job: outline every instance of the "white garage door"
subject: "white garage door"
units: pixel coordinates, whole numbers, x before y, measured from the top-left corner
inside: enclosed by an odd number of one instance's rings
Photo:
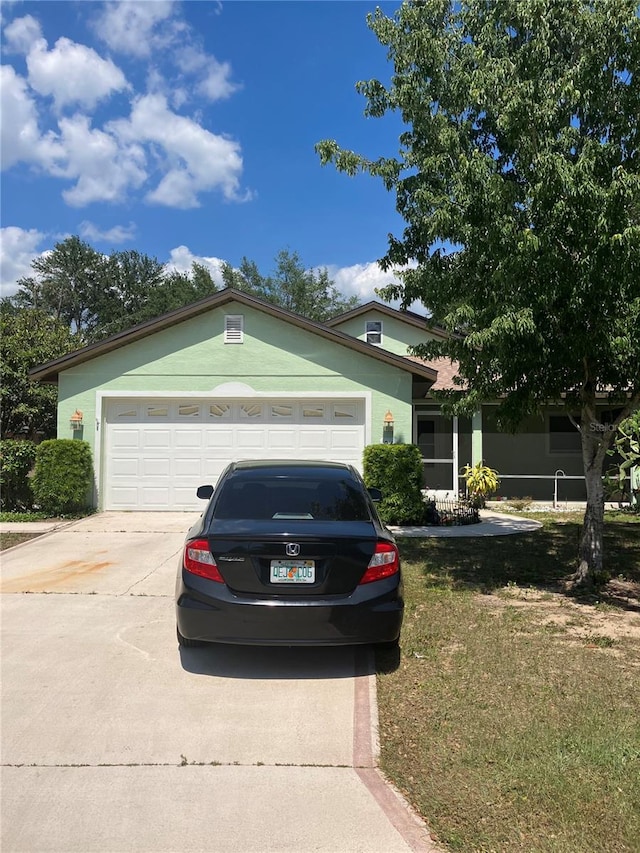
[[[302,401],[253,399],[249,400],[168,400],[164,399],[124,400],[109,400],[106,413],[106,434],[103,487],[105,510],[200,510],[204,504],[194,495],[198,484],[215,483],[228,462],[245,459],[310,459],[348,462],[360,469],[365,441],[364,400],[315,399]]]

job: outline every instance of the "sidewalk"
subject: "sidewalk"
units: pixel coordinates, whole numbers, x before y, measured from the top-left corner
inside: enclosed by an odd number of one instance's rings
[[[542,526],[540,522],[532,519],[518,517],[486,510],[482,510],[480,514],[481,522],[476,524],[453,526],[419,526],[411,527],[389,526],[390,530],[398,537],[427,538],[437,537],[448,538],[469,538],[483,536],[499,536],[530,532]]]
[[[480,512],[481,523],[459,526],[388,526],[395,536],[418,538],[443,537],[443,538],[458,537],[498,536],[529,532],[541,527],[541,523],[532,519],[522,518],[488,510],[484,510]],[[0,522],[0,534],[9,532],[44,533],[65,528],[83,521],[83,529],[92,517],[103,519],[101,526],[106,518],[116,513],[101,513],[96,516],[89,516],[85,519],[64,519],[49,521],[19,522]],[[171,529],[184,530],[185,534],[192,520],[193,513],[163,513],[172,522]],[[137,521],[135,528],[145,530],[145,517],[150,518],[157,513],[127,513],[128,521]]]

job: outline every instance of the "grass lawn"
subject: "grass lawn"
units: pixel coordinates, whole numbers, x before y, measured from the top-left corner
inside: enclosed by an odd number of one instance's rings
[[[8,532],[0,534],[0,551],[5,550],[14,546],[22,543],[41,535],[41,533],[15,532]]]
[[[640,851],[640,517],[610,515],[606,526],[605,559],[615,577],[599,599],[577,600],[563,593],[562,581],[573,569],[582,514],[526,515],[543,521],[543,529],[529,534],[477,539],[399,539],[405,579],[406,608],[399,664],[383,654],[377,656],[382,769],[418,809],[443,848],[458,851],[555,851],[565,853]]]

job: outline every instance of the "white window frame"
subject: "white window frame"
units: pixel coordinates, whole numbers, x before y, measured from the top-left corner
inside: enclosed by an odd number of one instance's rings
[[[383,342],[383,320],[365,320],[365,339],[367,343],[378,346],[381,346]],[[369,326],[374,324],[380,328],[373,329],[369,329]],[[371,340],[369,336],[374,336],[380,338],[377,340]]]
[[[242,344],[244,341],[244,315],[225,315],[224,340],[224,344]]]

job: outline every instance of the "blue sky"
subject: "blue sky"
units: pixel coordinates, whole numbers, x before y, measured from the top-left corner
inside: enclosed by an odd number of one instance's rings
[[[382,184],[364,175],[353,179],[320,165],[313,144],[325,137],[372,157],[396,154],[401,126],[399,118],[365,119],[363,98],[355,92],[356,80],[390,77],[386,53],[366,24],[366,15],[378,5],[390,16],[399,4],[332,0],[280,2],[269,0],[198,1],[52,2],[2,2],[2,296],[14,292],[16,279],[30,272],[30,261],[70,234],[78,234],[101,252],[134,248],[179,269],[189,269],[192,259],[207,264],[217,278],[222,259],[237,266],[244,255],[257,262],[261,272],[268,272],[279,249],[297,250],[307,267],[326,266],[341,291],[365,300],[392,277],[380,271],[375,261],[386,252],[388,232],[400,233],[403,224]]]

